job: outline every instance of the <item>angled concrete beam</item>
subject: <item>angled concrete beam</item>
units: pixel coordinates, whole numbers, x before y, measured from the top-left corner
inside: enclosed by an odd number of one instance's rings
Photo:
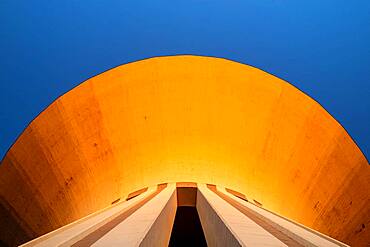
[[[175,184],[171,184],[159,194],[122,222],[92,245],[93,246],[125,246],[129,247],[134,246],[168,246],[168,245],[176,212],[177,205],[176,188]]]
[[[149,188],[143,193],[133,198],[128,201],[122,201],[115,204],[78,220],[35,239],[20,246],[26,247],[35,246],[39,247],[56,246],[70,246],[74,244],[95,231],[109,222],[115,219],[121,215],[128,213],[148,200],[155,195],[161,191],[157,186],[154,186]]]
[[[151,187],[145,192],[132,198],[128,201],[118,203],[56,230],[40,237],[21,246],[27,247],[34,246],[40,247],[45,246],[72,246],[76,247],[81,246],[112,246],[116,245],[123,246],[153,246],[153,242],[158,246],[167,246],[169,242],[177,206],[176,186],[174,184],[168,185],[164,184],[157,187]]]
[[[271,212],[263,208],[257,206],[247,201],[243,200],[239,197],[229,192],[223,187],[217,185],[217,189],[216,193],[222,198],[240,211],[248,217],[254,219],[261,224],[267,224],[269,228],[273,228],[277,231],[283,233],[303,246],[335,247],[341,246],[342,247],[347,247],[349,246],[336,240],[300,224],[278,215]]]
[[[167,246],[169,241],[174,221],[177,206],[196,206],[208,246],[292,246],[297,247],[306,246],[345,247],[349,246],[336,240],[260,207],[248,202],[243,194],[226,189],[220,186],[199,184],[190,184],[177,183],[168,185],[164,184],[134,192],[129,201],[119,202],[111,206],[40,237],[27,243],[22,246],[111,246]]]
[[[197,202],[197,209],[208,246],[283,246],[287,246],[282,242],[246,216],[227,202],[218,196],[206,187],[203,183],[202,185],[198,185]]]

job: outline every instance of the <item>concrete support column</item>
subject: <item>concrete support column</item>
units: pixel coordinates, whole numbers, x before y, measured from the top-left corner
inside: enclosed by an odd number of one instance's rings
[[[210,190],[204,185],[198,185],[197,201],[196,205],[208,246],[287,246],[275,237],[253,221],[247,217],[238,210]]]
[[[208,246],[282,246],[299,247],[308,246],[331,247],[349,247],[338,241],[288,219],[273,213],[259,206],[249,202],[243,194],[219,186],[190,183],[172,184],[161,184],[156,187],[145,188],[131,193],[127,196],[128,201],[116,202],[111,206],[22,245],[26,247],[33,246],[58,246],[63,247],[70,246],[74,247],[91,246],[125,246],[130,247],[143,246],[168,246],[170,239],[178,205],[196,207]]]
[[[176,212],[177,205],[176,188],[175,184],[170,184],[159,194],[148,202],[109,232],[91,246],[125,246],[129,247],[134,246],[168,246],[168,245]]]
[[[147,201],[157,193],[159,193],[157,186],[151,187],[145,192],[127,201],[119,202],[100,211],[94,213],[53,231],[22,245],[23,247],[38,246],[36,247],[61,246],[70,246],[77,243],[110,222],[119,217],[128,215],[136,208]]]
[[[283,242],[286,242],[288,246],[308,246],[331,247],[349,247],[347,245],[327,236],[302,225],[257,206],[230,193],[224,187],[217,186],[217,191],[215,192],[226,201],[236,208],[245,215],[261,225],[265,225],[265,228],[284,238]]]
[[[42,236],[23,245],[25,247],[35,246],[40,247],[45,246],[58,246],[62,247],[71,246],[77,247],[84,246],[168,246],[177,207],[176,184],[162,184],[137,193],[133,196],[129,196],[127,201],[119,202],[109,207]]]

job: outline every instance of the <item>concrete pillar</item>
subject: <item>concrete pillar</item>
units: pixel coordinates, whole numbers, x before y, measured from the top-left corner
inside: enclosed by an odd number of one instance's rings
[[[257,206],[247,201],[243,200],[239,197],[230,193],[223,187],[217,186],[217,190],[216,193],[241,212],[247,217],[255,219],[255,222],[260,222],[260,225],[268,225],[264,229],[268,228],[272,229],[276,232],[280,233],[280,235],[286,235],[285,240],[290,239],[291,241],[288,240],[288,245],[290,246],[298,244],[302,246],[336,247],[340,246],[344,247],[349,245],[347,245],[300,224],[278,215],[271,212],[263,208]]]
[[[210,190],[204,184],[198,185],[197,202],[197,209],[208,246],[287,246],[275,237],[253,221],[244,215],[238,210]]]
[[[22,245],[26,247],[33,246],[72,246],[76,247],[83,246],[168,246],[178,205],[196,207],[208,246],[291,246],[296,247],[309,246],[336,247],[334,246],[348,247],[347,245],[304,226],[278,215],[247,201],[245,195],[219,186],[189,183],[161,184],[156,187],[147,188],[130,193],[127,201],[118,202],[111,206]]]
[[[93,246],[128,246],[126,247],[135,246],[168,246],[173,223],[175,217],[177,205],[176,188],[175,184],[170,184],[170,185],[126,219],[92,245]]]
[[[165,184],[152,187],[140,194],[135,195],[135,197],[130,196],[128,201],[119,202],[103,210],[97,212],[42,236],[21,246],[27,247],[32,246],[96,246],[153,246],[153,242],[158,246],[167,246],[169,241],[177,206],[176,186],[172,184],[168,186]]]
[[[154,196],[158,190],[156,185],[155,187],[151,187],[145,192],[128,201],[119,202],[115,204],[69,224],[58,229],[33,240],[20,246],[26,247],[35,246],[39,247],[46,246],[70,246],[74,244],[87,236],[106,224],[110,222],[119,216],[129,212],[135,207],[146,202],[150,197]]]

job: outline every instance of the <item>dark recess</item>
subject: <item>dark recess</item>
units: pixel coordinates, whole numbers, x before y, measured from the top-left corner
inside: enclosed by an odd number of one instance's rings
[[[179,206],[177,210],[173,227],[170,240],[169,246],[173,247],[184,246],[207,246],[205,238],[199,218],[196,207],[184,206]]]

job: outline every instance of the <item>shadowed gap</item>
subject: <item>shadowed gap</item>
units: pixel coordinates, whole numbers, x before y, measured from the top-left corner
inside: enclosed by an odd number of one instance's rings
[[[205,238],[197,211],[195,207],[187,206],[178,206],[173,227],[170,240],[169,246],[173,247],[184,246],[207,246]]]

